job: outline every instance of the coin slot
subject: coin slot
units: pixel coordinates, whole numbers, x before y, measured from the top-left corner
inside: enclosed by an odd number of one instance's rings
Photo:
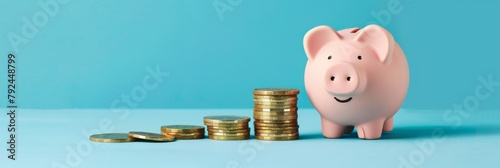
[[[356,33],[361,29],[358,28],[356,28],[354,29],[349,33]]]

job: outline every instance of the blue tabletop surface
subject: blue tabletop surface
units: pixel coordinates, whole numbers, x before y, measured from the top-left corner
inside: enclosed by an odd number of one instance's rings
[[[18,120],[16,161],[10,161],[5,157],[1,163],[7,167],[46,167],[59,168],[82,167],[232,167],[400,167],[497,167],[500,163],[500,118],[499,111],[476,111],[460,117],[458,113],[445,115],[444,111],[428,110],[400,110],[395,117],[395,127],[393,131],[386,133],[378,140],[359,140],[354,132],[340,139],[326,139],[321,134],[319,115],[314,109],[299,109],[300,140],[290,141],[262,141],[253,139],[240,141],[220,141],[207,139],[195,140],[180,140],[168,143],[153,143],[139,142],[112,144],[95,143],[88,140],[90,134],[102,132],[117,132],[140,131],[160,132],[160,126],[168,124],[194,124],[203,125],[203,117],[209,115],[228,114],[252,116],[252,109],[238,109],[148,110],[115,111],[105,110],[27,110],[19,109],[17,116]],[[2,117],[2,124],[8,122]]]

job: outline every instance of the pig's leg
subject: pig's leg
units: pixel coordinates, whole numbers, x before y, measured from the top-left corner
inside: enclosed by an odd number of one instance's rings
[[[352,132],[354,128],[354,126],[347,126],[346,128],[345,126],[344,133],[345,134],[347,134]]]
[[[345,127],[334,123],[324,118],[321,118],[322,127],[322,131],[323,135],[327,138],[340,138],[343,134]]]
[[[388,119],[384,122],[383,131],[385,132],[392,131],[393,127],[393,117],[392,117]]]
[[[356,126],[358,137],[364,139],[377,139],[381,137],[382,131],[384,124],[385,119],[379,119],[371,121],[361,124]]]

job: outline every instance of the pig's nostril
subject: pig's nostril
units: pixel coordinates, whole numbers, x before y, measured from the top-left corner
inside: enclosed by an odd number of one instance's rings
[[[331,76],[330,79],[332,81],[334,81],[335,77],[333,76]]]
[[[347,81],[350,81],[351,77],[347,77]]]

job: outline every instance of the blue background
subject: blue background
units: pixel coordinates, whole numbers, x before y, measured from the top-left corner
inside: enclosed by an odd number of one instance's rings
[[[493,74],[493,81],[500,81],[500,71],[498,50],[500,2],[464,0],[456,1],[420,1],[400,0],[400,11],[390,14],[390,19],[373,13],[388,12],[388,5],[392,1],[339,1],[329,0],[301,1],[284,1],[244,0],[233,6],[224,0],[220,1],[230,7],[219,17],[212,0],[126,1],[106,1],[89,0],[85,1],[71,1],[61,5],[56,15],[48,18],[48,23],[38,28],[38,33],[25,44],[20,44],[18,51],[18,101],[22,108],[49,109],[72,108],[114,108],[111,103],[123,95],[130,95],[133,88],[142,84],[142,79],[149,73],[144,68],[160,66],[161,71],[168,72],[169,76],[153,90],[147,92],[147,97],[132,108],[251,108],[251,90],[260,87],[292,87],[301,89],[299,107],[312,108],[305,92],[303,82],[303,71],[307,60],[302,47],[303,35],[310,29],[319,25],[328,25],[338,30],[351,27],[363,27],[370,23],[377,23],[387,28],[403,48],[409,61],[411,80],[409,92],[403,108],[420,109],[444,109],[473,93],[479,77]],[[44,8],[36,3],[3,0],[0,12],[0,45],[1,61],[6,62],[6,54],[15,50],[7,38],[9,33],[22,34],[23,18],[30,20]],[[500,96],[495,95],[481,105],[480,109],[499,109]],[[2,63],[0,68],[5,68],[6,64]],[[5,96],[5,88],[0,94]]]
[[[172,167],[224,167],[235,162],[239,167],[316,167],[336,164],[340,167],[397,167],[406,161],[415,167],[497,167],[500,163],[500,122],[500,87],[494,87],[488,98],[478,100],[476,106],[463,112],[453,108],[457,105],[471,105],[477,87],[485,87],[478,79],[492,77],[494,81],[500,81],[500,61],[498,51],[500,2],[464,0],[450,1],[400,0],[400,12],[390,13],[390,18],[378,16],[388,12],[388,6],[393,0],[370,1],[310,0],[243,0],[237,5],[226,0],[164,0],[120,1],[72,0],[60,5],[55,16],[47,16],[48,22],[16,49],[9,41],[9,34],[22,35],[25,19],[32,23],[33,16],[47,14],[38,2],[55,2],[51,0],[24,2],[9,0],[0,0],[0,68],[5,73],[8,52],[14,51],[17,56],[17,103],[19,107],[17,115],[17,161],[7,160],[7,127],[10,119],[3,108],[0,118],[0,149],[1,167],[109,167],[110,163],[118,167],[163,167],[167,164]],[[303,85],[303,72],[307,60],[302,47],[303,34],[317,25],[328,25],[338,30],[351,27],[363,27],[370,23],[377,23],[387,28],[403,48],[410,64],[411,82],[407,98],[401,110],[396,114],[394,131],[383,134],[382,139],[371,141],[359,140],[355,132],[340,139],[327,139],[322,136],[319,117],[308,100]],[[140,131],[159,132],[160,125],[173,124],[202,124],[201,117],[209,115],[230,114],[252,116],[252,90],[258,87],[295,87],[303,91],[299,96],[300,141],[270,142],[253,139],[245,141],[216,141],[207,139],[166,143],[139,143],[110,144],[92,143],[87,138],[93,133]],[[121,100],[144,86],[143,79],[151,74],[147,70],[157,68],[168,74],[157,86],[145,92],[144,98],[127,104]],[[213,2],[229,6],[229,10],[219,16]],[[437,130],[444,130],[445,142],[437,142],[432,133]],[[100,129],[101,121],[110,121],[112,129]],[[76,164],[67,158],[74,156],[76,151],[81,158]],[[81,153],[82,145],[91,145],[85,152]],[[6,95],[6,89],[0,89],[0,96]],[[6,74],[0,80],[6,85]],[[5,96],[0,104],[6,104]]]

